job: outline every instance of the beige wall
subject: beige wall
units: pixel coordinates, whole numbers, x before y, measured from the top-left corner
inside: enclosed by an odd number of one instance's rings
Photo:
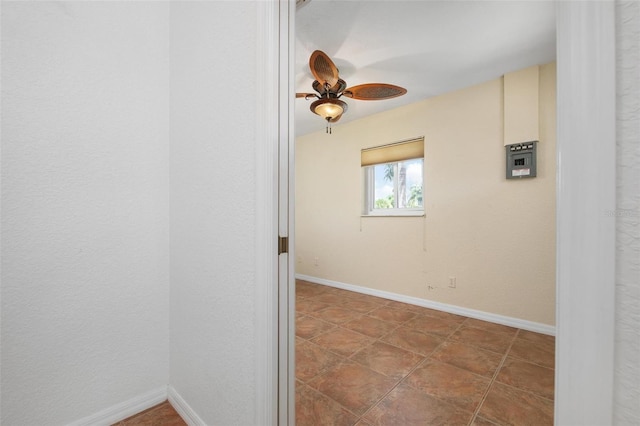
[[[332,136],[321,132],[299,137],[296,144],[296,273],[372,288],[550,325],[555,323],[555,64],[540,66],[540,136],[537,177],[532,179],[505,180],[505,149],[503,145],[503,83],[499,79],[352,122],[336,125]],[[361,217],[362,177],[359,162],[361,149],[420,136],[425,136],[425,217]],[[457,288],[448,288],[449,276],[456,276]]]

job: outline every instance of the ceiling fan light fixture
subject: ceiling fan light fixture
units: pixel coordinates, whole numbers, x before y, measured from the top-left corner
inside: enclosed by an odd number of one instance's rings
[[[311,111],[320,116],[324,119],[328,121],[333,121],[341,116],[346,111],[348,106],[345,102],[335,98],[323,98],[325,99],[320,99],[312,103],[310,107]]]
[[[314,78],[312,86],[316,93],[296,93],[296,98],[304,98],[308,100],[314,97],[319,98],[311,104],[310,109],[313,113],[322,117],[327,123],[327,133],[331,134],[331,123],[336,123],[347,110],[348,105],[339,99],[343,95],[356,100],[383,100],[403,95],[407,92],[405,88],[384,83],[369,83],[347,88],[346,82],[339,77],[338,69],[326,53],[316,49],[311,55],[309,61],[309,67]]]

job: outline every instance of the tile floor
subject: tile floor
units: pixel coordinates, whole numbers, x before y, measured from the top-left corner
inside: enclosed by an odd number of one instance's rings
[[[296,287],[296,422],[298,426],[315,425],[485,425],[552,425],[553,419],[555,341],[554,337],[406,304],[298,280]]]
[[[114,426],[187,426],[186,422],[182,419],[168,401],[165,402],[150,408],[113,425]]]

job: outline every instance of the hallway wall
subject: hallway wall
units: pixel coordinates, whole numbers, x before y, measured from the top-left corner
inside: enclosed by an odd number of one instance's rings
[[[254,184],[255,153],[256,33],[256,6],[254,2],[177,2],[171,5],[171,309],[171,384],[207,424],[252,424],[254,420],[253,396],[254,392],[254,276],[255,193]]]
[[[617,208],[615,217],[617,238],[616,257],[616,313],[614,405],[614,424],[640,424],[640,386],[640,362],[640,287],[640,151],[638,142],[640,138],[640,49],[640,2],[617,0],[616,6],[617,124]]]
[[[166,387],[169,377],[169,315],[169,30],[169,8],[166,2],[2,2],[2,267],[1,376],[2,404],[0,424],[7,425],[65,425],[147,392]]]

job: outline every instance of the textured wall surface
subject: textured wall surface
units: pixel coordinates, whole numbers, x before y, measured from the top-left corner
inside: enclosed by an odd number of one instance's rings
[[[254,285],[254,232],[255,198],[254,181],[256,48],[256,6],[254,2],[178,2],[171,5],[171,356],[171,384],[207,424],[247,425],[253,423],[254,367],[253,354],[254,328],[253,315]]]
[[[616,267],[616,351],[615,392],[614,407],[616,424],[623,425],[640,424],[640,317],[640,56],[640,2],[634,1],[616,2],[617,88],[617,209],[615,214],[617,234]]]
[[[55,425],[69,423],[162,386],[168,382],[169,212],[169,57],[168,4],[156,2],[3,2],[2,7],[2,341],[1,380],[3,425]]]
[[[302,274],[550,325],[555,324],[555,76],[555,63],[540,67],[540,136],[537,177],[532,179],[505,180],[505,149],[503,145],[503,80],[498,79],[335,127],[332,136],[320,132],[296,138],[296,272]],[[425,136],[425,217],[361,217],[362,203],[361,149],[412,138]],[[449,276],[457,277],[457,288],[448,288]]]

